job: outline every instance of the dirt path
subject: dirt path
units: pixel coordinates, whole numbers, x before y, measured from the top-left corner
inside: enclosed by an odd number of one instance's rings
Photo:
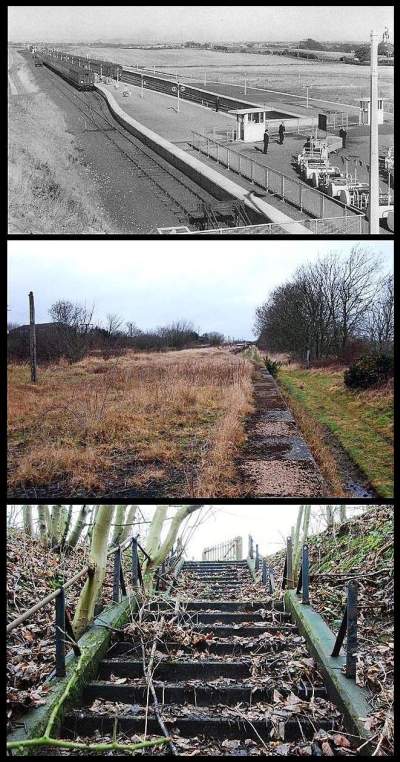
[[[247,425],[247,443],[243,453],[243,459],[239,465],[244,484],[244,497],[328,497],[328,488],[308,447],[301,435],[294,419],[277,387],[276,383],[266,369],[256,369],[254,384],[254,394],[255,412],[249,417]]]

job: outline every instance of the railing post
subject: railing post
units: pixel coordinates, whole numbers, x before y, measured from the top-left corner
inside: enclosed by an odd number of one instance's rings
[[[299,204],[300,210],[302,213],[303,209],[303,187],[300,183],[299,186]]]
[[[302,551],[302,603],[305,605],[309,605],[309,560],[308,545],[304,544]]]
[[[64,589],[63,586],[55,600],[56,604],[56,627],[55,638],[56,664],[55,673],[57,678],[61,678],[65,676],[66,672],[65,665],[65,596]]]
[[[286,569],[287,587],[289,589],[293,589],[294,585],[293,580],[293,549],[292,540],[290,536],[287,539],[287,571]]]
[[[114,559],[113,586],[112,601],[118,603],[120,599],[120,580],[121,558],[121,549],[119,545],[116,551],[115,550]]]
[[[283,174],[281,177],[281,196],[284,201],[285,187],[285,177]]]
[[[249,536],[249,548],[248,550],[249,554],[249,558],[252,559],[254,558],[254,549],[253,538],[250,534]]]
[[[256,544],[255,559],[255,571],[258,572],[259,568],[259,548],[258,544]]]
[[[133,588],[136,588],[138,583],[138,551],[137,540],[134,536],[132,539],[132,580]]]
[[[262,581],[263,585],[266,585],[267,581],[267,567],[266,560],[267,559],[263,558],[262,567]]]
[[[357,604],[358,590],[357,583],[353,581],[348,583],[347,604],[347,637],[346,660],[346,676],[351,679],[356,679],[356,666],[357,662],[356,657],[358,639],[357,636]]]

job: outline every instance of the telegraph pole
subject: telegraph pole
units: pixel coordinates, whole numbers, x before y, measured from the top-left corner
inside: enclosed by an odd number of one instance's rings
[[[36,384],[37,380],[37,364],[36,341],[35,311],[34,302],[34,296],[32,290],[29,294],[29,303],[30,325],[30,352],[31,374],[31,382]]]
[[[378,44],[378,35],[373,31],[371,31],[370,93],[370,164],[369,187],[369,234],[379,234],[379,158],[378,135],[378,58],[377,54]]]

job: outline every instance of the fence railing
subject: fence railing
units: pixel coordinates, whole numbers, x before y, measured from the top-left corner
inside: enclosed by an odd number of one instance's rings
[[[243,550],[241,537],[234,537],[232,540],[210,547],[204,549],[202,555],[202,561],[208,561],[237,560],[242,560]]]
[[[288,176],[232,149],[207,135],[192,131],[192,147],[200,153],[210,158],[259,187],[287,203],[316,218],[336,218],[340,215],[353,217],[360,216],[357,211],[337,200],[332,198],[294,178]]]
[[[68,643],[76,656],[80,656],[80,649],[75,637],[66,604],[66,591],[78,581],[84,577],[91,578],[95,570],[89,566],[84,568],[59,588],[48,595],[28,610],[23,613],[7,625],[7,634],[11,632],[41,609],[54,600],[55,604],[55,634],[54,638],[55,650],[55,676],[60,679],[66,675],[66,644]],[[122,564],[123,552],[131,546],[131,585],[134,590],[144,587],[139,551],[143,557],[150,561],[150,557],[138,542],[137,537],[133,537],[108,551],[107,556],[114,556],[112,584],[112,603],[119,603],[122,596],[127,596],[127,585]],[[179,555],[176,551],[172,550],[160,568],[156,570],[156,589],[166,589],[166,576],[175,565]]]
[[[344,216],[331,218],[315,219],[304,218],[293,222],[293,228],[297,228],[298,223],[309,230],[311,234],[320,235],[326,235],[339,233],[345,235],[355,235],[365,233],[365,228],[367,224],[365,214],[358,214],[360,215]],[[204,231],[189,231],[191,235],[219,235],[223,236],[230,235],[273,235],[290,234],[291,223],[285,223],[285,229],[278,223],[265,223],[263,224],[212,229],[208,229]]]
[[[350,580],[347,586],[347,599],[346,606],[331,655],[334,659],[339,656],[346,637],[346,658],[345,673],[348,678],[355,679],[357,661],[356,656],[358,643],[357,632],[357,601],[358,587],[356,581]],[[302,604],[309,606],[310,602],[309,592],[310,580],[309,551],[308,545],[304,544],[302,548],[299,572],[296,588],[296,595],[302,594]],[[295,572],[293,565],[293,544],[290,536],[287,540],[284,568],[281,585],[282,589],[294,589],[294,580],[293,576]]]

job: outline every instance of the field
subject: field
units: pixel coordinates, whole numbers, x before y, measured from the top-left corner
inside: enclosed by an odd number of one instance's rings
[[[40,92],[36,86],[32,75],[23,58],[18,52],[11,50],[9,54],[9,142],[8,146],[9,188],[9,233],[34,234],[109,233],[113,232],[102,212],[98,210],[98,202],[90,197],[86,179],[81,176],[86,171],[82,166],[78,148],[68,130],[63,114],[44,92]]]
[[[39,370],[38,385],[30,384],[29,368],[25,365],[10,365],[9,372],[9,484],[11,491],[58,496],[80,494],[86,495],[194,497],[237,495],[240,491],[233,459],[244,438],[244,418],[251,410],[252,388],[252,364],[223,350],[212,349],[140,354],[129,352],[123,357],[105,360],[99,357],[89,357],[72,366],[64,362]]]
[[[284,56],[218,52],[205,50],[179,49],[151,50],[78,46],[69,49],[79,54],[116,61],[126,66],[144,66],[156,68],[166,72],[179,73],[181,78],[204,83],[206,74],[206,82],[211,85],[213,81],[241,84],[238,94],[243,90],[244,77],[246,73],[248,85],[275,90],[280,90],[300,96],[305,100],[304,84],[311,85],[310,96],[359,106],[359,98],[369,96],[369,68],[327,61],[304,61]],[[379,67],[379,89],[381,97],[393,99],[394,67]]]
[[[393,391],[390,385],[382,389],[368,390],[356,393],[345,388],[343,381],[343,370],[316,369],[308,371],[302,369],[283,367],[279,373],[279,380],[290,401],[293,400],[295,414],[302,409],[306,412],[303,423],[303,433],[313,436],[318,440],[324,429],[329,431],[358,467],[379,496],[388,498],[393,497]],[[321,431],[315,430],[315,425],[323,427]]]

